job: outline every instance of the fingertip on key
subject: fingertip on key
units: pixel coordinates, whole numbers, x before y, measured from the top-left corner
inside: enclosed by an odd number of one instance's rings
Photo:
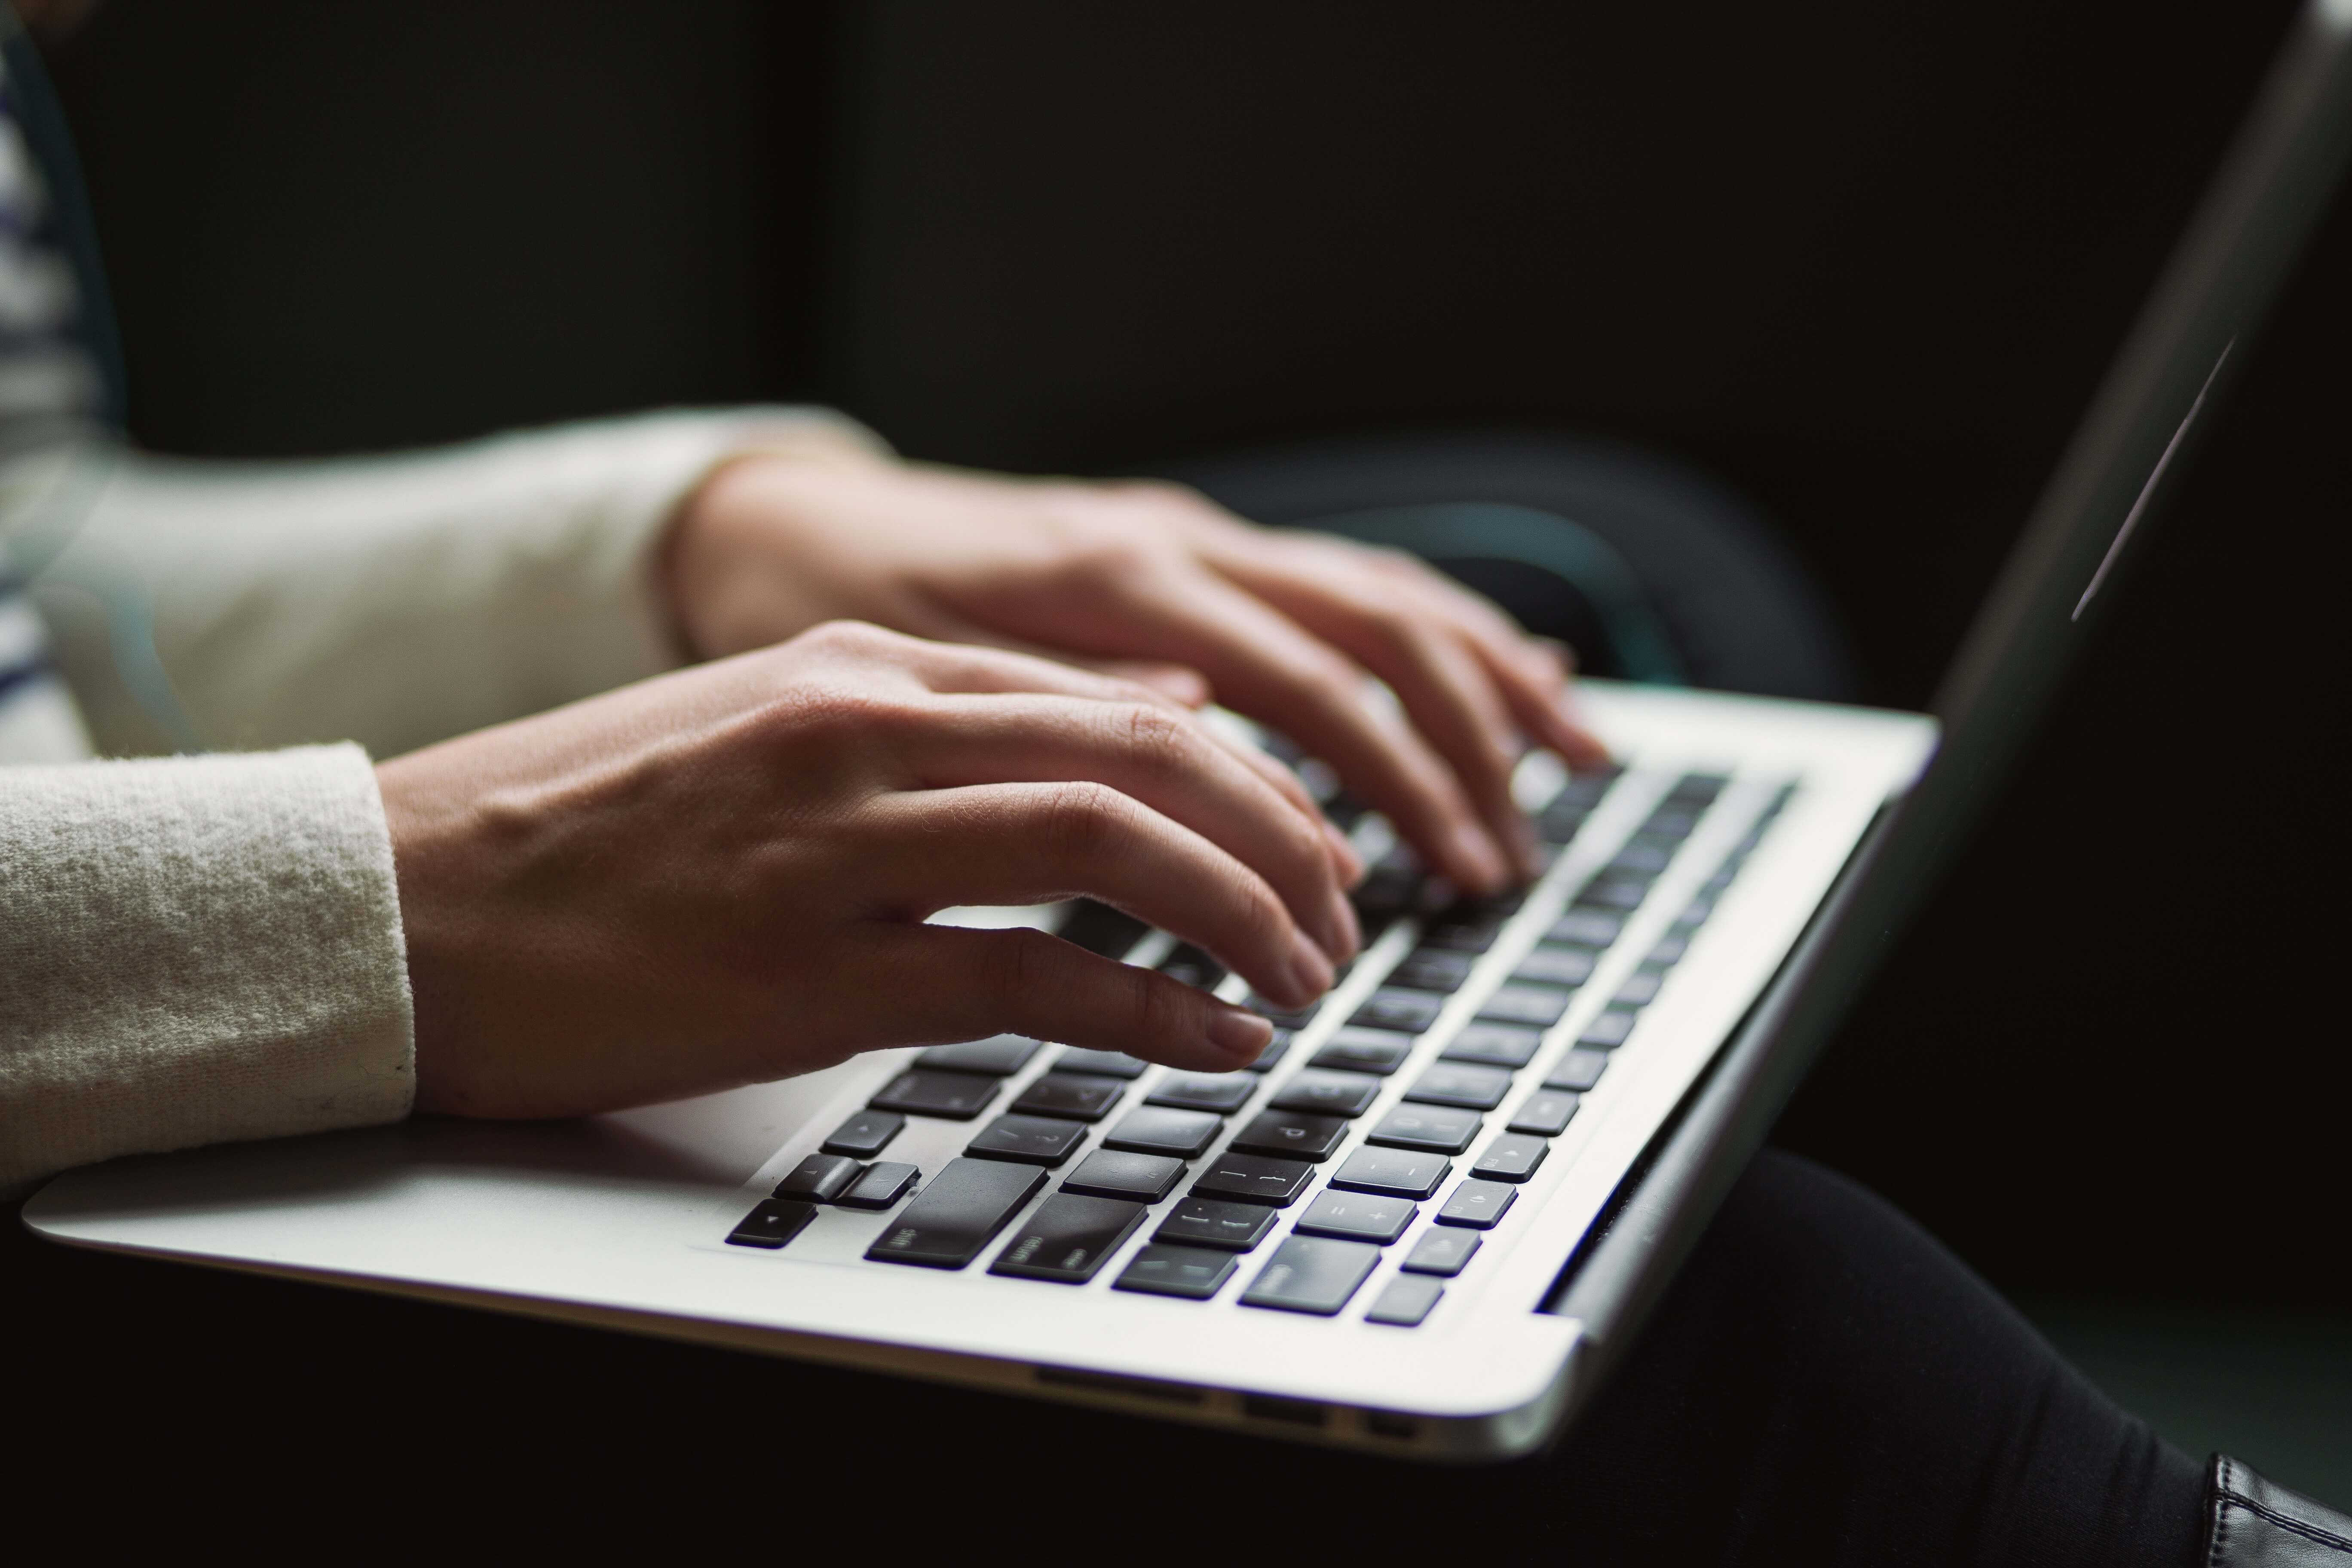
[[[1321,819],[1320,826],[1339,872],[1345,885],[1351,889],[1361,882],[1368,870],[1361,858],[1337,826],[1327,819]]]
[[[1290,974],[1298,990],[1298,1000],[1302,1005],[1318,997],[1329,989],[1336,977],[1335,963],[1303,931],[1296,931],[1289,961]]]
[[[1463,873],[1460,879],[1472,890],[1484,895],[1500,891],[1509,877],[1504,857],[1491,837],[1479,826],[1465,822],[1454,828],[1450,837]]]

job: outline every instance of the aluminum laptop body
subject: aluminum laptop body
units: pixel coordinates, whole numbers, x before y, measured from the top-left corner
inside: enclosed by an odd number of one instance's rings
[[[1531,757],[1517,783],[1554,857],[1525,898],[1478,908],[1444,903],[1370,817],[1352,828],[1378,869],[1361,898],[1376,938],[1312,1015],[1285,1017],[1261,1068],[1214,1079],[1019,1039],[875,1054],[804,1079],[569,1123],[513,1125],[421,1119],[393,1127],[120,1161],[61,1176],[26,1207],[26,1223],[54,1240],[563,1319],[1417,1458],[1494,1458],[1531,1450],[1557,1432],[1632,1335],[1851,994],[1997,782],[2088,625],[2108,574],[2329,197],[2352,130],[2352,0],[2326,0],[2299,20],[2227,163],[2111,372],[1927,717],[1589,682],[1584,700],[1622,771],[1575,780]],[[1074,941],[1243,994],[1203,957],[1097,906],[953,913],[961,921],[1053,922]]]

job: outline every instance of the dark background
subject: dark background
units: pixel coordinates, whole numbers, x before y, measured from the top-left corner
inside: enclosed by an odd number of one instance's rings
[[[56,66],[85,159],[127,344],[135,436],[176,453],[270,455],[380,448],[656,404],[812,397],[849,408],[914,455],[1025,469],[1107,471],[1287,435],[1495,424],[1598,433],[1690,458],[1759,502],[1829,590],[1874,702],[1920,707],[2284,28],[2286,4],[1691,5],[961,5],[556,4],[554,0],[113,0]],[[2321,1292],[2341,1279],[2347,1050],[2340,1011],[2345,531],[2352,204],[2339,204],[2126,582],[2100,643],[2024,770],[1782,1125],[1781,1139],[1878,1185],[2002,1283],[2213,1288],[2217,1242],[2264,1259],[2246,1289]]]

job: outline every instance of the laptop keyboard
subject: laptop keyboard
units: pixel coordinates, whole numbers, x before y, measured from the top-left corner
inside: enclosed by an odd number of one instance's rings
[[[1353,896],[1367,935],[1360,964],[1398,921],[1410,921],[1402,955],[1301,1061],[1293,1044],[1328,1005],[1295,1012],[1245,997],[1213,958],[1105,906],[1083,901],[1059,932],[1065,939],[1243,1001],[1275,1024],[1273,1039],[1251,1068],[1221,1075],[1161,1069],[1131,1057],[1006,1037],[929,1048],[794,1167],[725,1239],[748,1248],[786,1248],[825,1206],[897,1211],[864,1254],[875,1263],[965,1270],[992,1251],[987,1275],[1085,1286],[1149,1224],[1149,1236],[1109,1282],[1114,1290],[1200,1301],[1217,1298],[1246,1273],[1237,1300],[1249,1307],[1334,1317],[1354,1299],[1388,1249],[1403,1247],[1402,1261],[1364,1311],[1366,1321],[1410,1329],[1424,1321],[1491,1232],[1507,1226],[1521,1185],[1536,1173],[1794,789],[1781,788],[1598,1012],[1565,1040],[1555,1029],[1727,784],[1719,774],[1674,776],[1618,852],[1588,878],[1507,973],[1480,962],[1526,916],[1522,894],[1456,901],[1400,847],[1385,853]],[[1580,773],[1537,813],[1538,837],[1556,858],[1623,781],[1642,774]],[[912,1118],[976,1124],[961,1152],[930,1173],[882,1158]],[[1015,1094],[1009,1086],[1043,1050],[1054,1053]],[[1351,825],[1362,813],[1339,801],[1333,819]],[[1396,1079],[1403,1093],[1373,1114]]]

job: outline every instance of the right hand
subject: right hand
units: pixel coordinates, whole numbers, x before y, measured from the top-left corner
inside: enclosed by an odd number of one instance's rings
[[[864,1050],[1019,1032],[1213,1072],[1245,1066],[1270,1037],[1265,1021],[1170,978],[1108,960],[1034,931],[972,931],[923,924],[939,909],[965,904],[1031,904],[1085,894],[1116,905],[1213,952],[1265,997],[1296,1007],[1321,994],[1360,940],[1344,892],[1362,869],[1285,769],[1214,732],[1152,689],[1019,654],[922,641],[856,623],[831,623],[771,648],[669,675],[380,764],[416,1008],[417,1109],[487,1117],[561,1117],[670,1099],[815,1070]]]

